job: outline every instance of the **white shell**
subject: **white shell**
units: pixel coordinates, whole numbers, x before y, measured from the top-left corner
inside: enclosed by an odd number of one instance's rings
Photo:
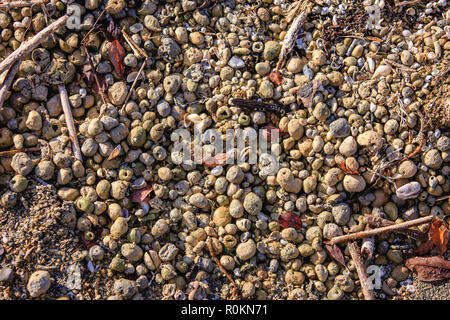
[[[224,170],[222,166],[218,166],[214,167],[211,171],[211,174],[215,176],[220,176],[223,172]]]
[[[408,183],[397,189],[396,193],[397,197],[404,200],[413,198],[417,196],[420,192],[421,190],[421,186],[418,182],[414,181],[409,183]]]
[[[382,65],[378,66],[378,67],[375,71],[372,77],[372,79],[378,78],[382,76],[386,76],[390,74],[392,70],[392,66],[389,64],[385,64],[387,65]]]

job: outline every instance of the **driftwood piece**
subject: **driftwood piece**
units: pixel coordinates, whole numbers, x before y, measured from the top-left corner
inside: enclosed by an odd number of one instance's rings
[[[69,17],[68,15],[65,15],[60,18],[42,30],[38,33],[32,38],[24,42],[13,52],[0,63],[0,74],[10,68],[17,60],[21,59],[28,54],[45,40],[46,40],[48,36],[54,33],[63,26],[65,25]]]
[[[67,90],[62,83],[58,88],[61,99],[62,106],[65,117],[66,125],[68,129],[70,138],[72,142],[72,147],[74,155],[77,160],[83,161],[83,160],[76,132],[73,119],[69,102]]]
[[[365,300],[375,300],[373,290],[370,289],[367,271],[362,257],[360,253],[360,249],[355,241],[348,242],[349,251],[356,268]]]
[[[11,85],[16,74],[22,61],[22,59],[18,59],[12,66],[9,71],[0,89],[0,110],[3,106],[3,104],[10,86],[12,86]]]
[[[331,244],[335,244],[351,240],[366,238],[384,233],[389,232],[405,229],[410,227],[419,225],[427,223],[432,221],[434,217],[432,216],[424,217],[405,222],[384,227],[365,231],[358,232],[341,236],[334,237],[330,241]]]

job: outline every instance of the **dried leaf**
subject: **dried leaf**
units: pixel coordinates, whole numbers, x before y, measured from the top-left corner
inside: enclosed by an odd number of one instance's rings
[[[284,228],[287,228],[292,227],[297,229],[301,229],[302,225],[300,217],[291,211],[287,211],[280,215],[278,219],[279,224]]]
[[[445,260],[439,256],[434,256],[432,257],[416,257],[408,259],[405,263],[406,267],[413,271],[417,272],[418,279],[422,281],[433,281],[444,280],[450,278],[450,261]]]
[[[149,185],[141,189],[135,190],[132,191],[131,196],[131,201],[134,202],[143,202],[147,200],[147,198],[153,190],[153,187]]]
[[[354,171],[347,169],[344,162],[342,161],[340,162],[338,163],[340,164],[338,164],[342,171],[346,174],[355,174],[359,175],[360,173],[358,171]]]
[[[124,77],[124,71],[123,60],[125,56],[125,51],[124,49],[118,40],[114,40],[111,44],[108,49],[108,52],[109,58],[114,67],[115,72],[122,78]]]
[[[102,76],[100,75],[93,69],[92,68],[90,64],[85,64],[84,66],[83,64],[83,69],[82,78],[86,78],[89,87],[90,87],[98,94],[105,93],[108,88],[108,86],[106,82]],[[96,82],[95,77],[96,75],[100,85],[100,88],[97,84],[97,80]]]
[[[316,79],[306,84],[299,89],[297,93],[302,101],[305,107],[310,108],[312,107],[313,103],[313,99],[316,92],[319,86],[319,81]]]
[[[449,231],[444,224],[442,220],[436,219],[431,223],[429,234],[431,239],[437,250],[440,255],[443,255],[447,248],[448,243],[449,239]]]
[[[379,43],[383,42],[383,40],[377,37],[373,36],[366,36],[365,39],[368,40],[372,41],[381,42]]]
[[[109,42],[113,42],[113,41],[117,40],[121,42],[123,41],[123,37],[119,26],[115,23],[113,19],[109,20],[105,20],[102,24],[102,30],[105,37]]]
[[[325,248],[331,257],[342,265],[345,266],[345,260],[342,252],[340,248],[335,244],[331,245],[332,244],[325,243]]]
[[[276,84],[278,86],[282,85],[284,81],[283,77],[281,76],[279,72],[270,72],[268,76],[269,80]]]
[[[420,245],[419,247],[414,250],[414,254],[415,253],[418,255],[424,255],[428,253],[432,250],[434,245],[432,240],[430,239]]]

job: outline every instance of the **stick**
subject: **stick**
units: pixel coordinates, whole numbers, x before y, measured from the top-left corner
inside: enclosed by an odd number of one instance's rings
[[[13,65],[10,69],[6,78],[3,83],[1,88],[0,89],[0,110],[3,106],[3,104],[10,86],[11,86],[13,80],[15,76],[22,61],[22,59],[18,59]]]
[[[372,290],[370,289],[369,284],[367,272],[358,246],[355,241],[348,242],[349,251],[353,261],[354,261],[357,272],[361,285],[362,290],[365,300],[375,300],[375,298]]]
[[[127,103],[129,99],[130,98],[134,88],[142,72],[146,65],[146,61],[148,60],[145,60],[142,65],[131,87],[123,105],[122,110],[124,110]]]
[[[212,242],[211,238],[207,241],[207,245],[211,255],[214,260],[218,266],[219,268],[225,275],[228,279],[233,285],[234,287],[232,295],[230,299],[231,300],[236,300],[238,299],[238,295],[237,290],[238,292],[238,287],[235,282],[220,262],[216,256],[214,252],[214,250],[212,246]]]
[[[138,55],[137,53],[139,53],[147,59],[148,59],[148,56],[132,39],[125,31],[126,30],[122,29],[121,32],[129,46],[130,46],[135,54]]]
[[[54,33],[63,26],[65,25],[69,17],[68,15],[65,15],[60,18],[42,30],[38,33],[32,38],[22,43],[18,49],[17,49],[7,57],[0,63],[0,74],[10,68],[17,60],[21,59],[28,54],[34,49],[50,35]]]
[[[404,1],[400,2],[401,1],[395,1],[395,6],[404,6],[416,4],[421,2],[423,0],[412,0],[408,1]]]
[[[395,225],[395,222],[385,219],[379,217],[371,216],[366,216],[365,219],[366,223],[372,226],[377,228]],[[411,229],[405,229],[395,231],[419,240],[424,241],[427,239],[427,235],[417,230]]]
[[[0,9],[7,9],[23,7],[31,6],[37,4],[44,4],[48,2],[48,0],[24,0],[20,1],[2,2],[0,4]]]
[[[22,152],[28,153],[29,152],[40,151],[40,147],[30,147],[32,148],[18,149],[4,151],[0,151],[0,156],[7,156],[5,157],[11,156],[17,153]]]
[[[406,229],[410,227],[419,225],[427,223],[432,221],[434,217],[431,215],[429,216],[420,218],[405,222],[385,227],[364,231],[354,233],[335,237],[330,240],[330,244],[335,244],[351,240],[366,238],[388,232],[397,231],[397,230]]]
[[[82,155],[78,141],[74,124],[70,106],[69,103],[68,94],[66,89],[64,85],[59,85],[58,88],[61,99],[63,110],[65,117],[66,124],[69,132],[69,136],[72,142],[72,147],[74,155],[77,160],[83,161]]]

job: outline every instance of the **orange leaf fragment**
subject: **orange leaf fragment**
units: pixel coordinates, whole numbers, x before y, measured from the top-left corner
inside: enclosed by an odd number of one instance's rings
[[[447,247],[449,240],[449,231],[444,224],[442,220],[436,219],[431,223],[431,224],[429,232],[430,237],[437,250],[440,255],[443,255],[447,249]]]
[[[284,80],[282,76],[281,76],[279,72],[270,72],[268,76],[269,80],[270,80],[278,86],[282,84],[283,84]]]
[[[125,56],[125,51],[124,49],[118,40],[114,40],[110,45],[108,49],[108,55],[110,60],[114,67],[115,72],[122,78],[123,78],[124,74],[124,69],[123,62],[122,62]]]

